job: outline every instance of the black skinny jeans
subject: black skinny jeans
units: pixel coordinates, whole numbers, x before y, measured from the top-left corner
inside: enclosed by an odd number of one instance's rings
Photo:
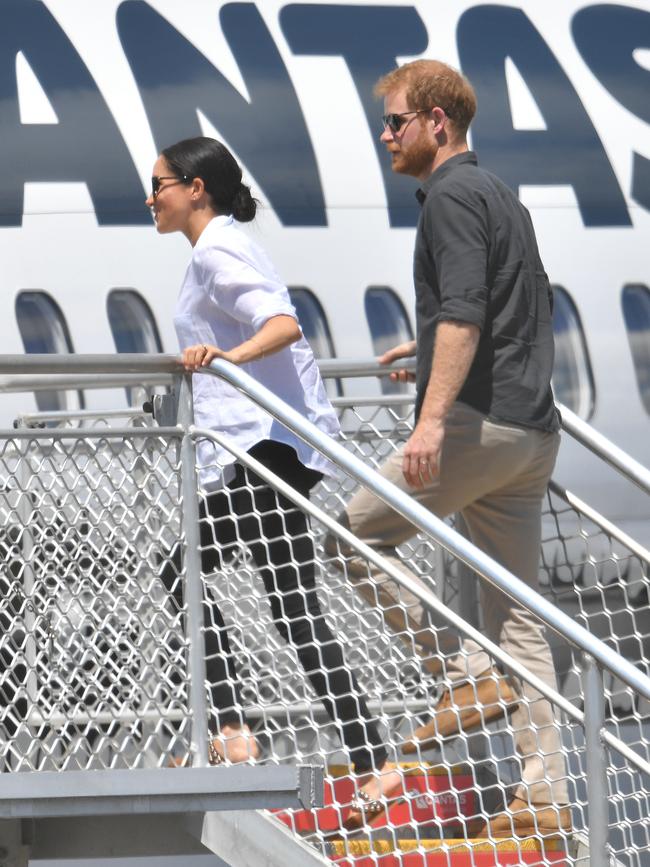
[[[200,502],[200,537],[203,573],[208,574],[221,568],[222,558],[243,543],[248,547],[262,576],[270,604],[274,623],[284,640],[294,645],[303,670],[330,717],[339,727],[340,734],[358,773],[381,767],[388,756],[355,679],[347,668],[341,646],[326,623],[317,595],[313,544],[307,516],[287,499],[275,491],[253,472],[237,463],[235,477],[228,485],[229,495],[218,491]],[[204,614],[207,679],[211,686],[211,698],[218,727],[242,722],[240,690],[223,617],[215,601],[204,599]],[[274,441],[262,441],[250,449],[250,454],[306,497],[321,475],[301,464],[293,447]],[[176,603],[182,607],[182,582],[174,581]]]

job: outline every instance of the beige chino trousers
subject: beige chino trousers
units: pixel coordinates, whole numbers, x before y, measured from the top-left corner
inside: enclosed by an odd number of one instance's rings
[[[534,589],[538,589],[542,502],[559,448],[559,434],[493,423],[472,408],[457,402],[448,416],[438,478],[421,490],[408,487],[402,474],[402,449],[390,456],[380,469],[381,475],[440,517],[461,512],[473,543]],[[511,717],[516,746],[522,762],[522,781],[516,795],[535,804],[568,804],[566,770],[560,735],[551,704],[525,683],[519,687],[524,699]],[[553,658],[542,625],[529,612],[487,582],[481,581],[481,607],[486,635],[550,686],[557,689]],[[367,490],[361,489],[348,504],[347,514],[352,532],[404,571],[408,571],[393,549],[415,535],[413,525]],[[387,621],[398,631],[410,629],[416,642],[430,652],[436,640],[428,627],[428,617],[418,598],[399,587],[384,574],[375,575],[381,586],[372,589],[367,581],[358,585],[362,594],[379,601],[387,611]],[[460,652],[447,662],[446,671],[452,682],[478,676],[491,667],[491,660],[475,642],[465,638]],[[368,574],[365,564],[363,570],[352,568],[350,576]],[[408,572],[418,583],[425,584],[416,574]]]

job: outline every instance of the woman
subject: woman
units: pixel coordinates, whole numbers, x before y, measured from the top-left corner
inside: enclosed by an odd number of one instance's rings
[[[218,357],[239,365],[326,432],[335,436],[339,424],[325,393],[313,355],[299,328],[289,295],[263,250],[236,227],[234,221],[247,222],[255,218],[256,204],[242,178],[241,169],[223,143],[199,136],[164,149],[153,167],[152,193],[147,200],[159,233],[183,232],[194,250],[179,294],[174,321],[186,369],[195,372]],[[387,754],[354,678],[347,670],[341,647],[327,625],[317,597],[313,545],[306,516],[225,451],[201,441],[198,452],[202,486],[201,519],[202,569],[207,574],[220,568],[222,556],[239,542],[247,545],[262,575],[276,627],[294,645],[303,669],[340,732],[352,760],[361,786],[346,825],[355,827],[384,808],[379,799],[398,789],[402,775],[386,761]],[[194,376],[195,420],[198,426],[218,430],[306,496],[330,468],[326,460],[217,376]],[[222,617],[214,602],[205,602],[207,667],[218,733],[209,746],[213,761],[241,762],[258,756],[258,747],[241,712],[242,702]]]

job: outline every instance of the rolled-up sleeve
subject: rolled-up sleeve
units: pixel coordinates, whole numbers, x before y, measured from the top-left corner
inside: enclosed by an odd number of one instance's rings
[[[252,326],[255,331],[259,330],[265,322],[277,315],[286,315],[297,318],[295,309],[291,303],[287,288],[279,279],[275,280],[261,272],[253,262],[228,249],[213,246],[205,251],[203,265],[205,269],[206,283],[210,299],[219,309],[221,313],[227,315],[241,323]]]
[[[427,232],[435,264],[440,295],[440,310],[437,321],[454,321],[474,324],[482,331],[485,321],[488,299],[487,273],[489,244],[486,207],[480,196],[468,197],[465,192],[457,192],[450,188],[427,198],[424,217],[427,224]]]

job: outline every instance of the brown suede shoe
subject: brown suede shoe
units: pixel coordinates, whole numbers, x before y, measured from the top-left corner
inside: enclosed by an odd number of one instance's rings
[[[569,806],[533,805],[515,796],[510,802],[504,812],[498,814],[486,822],[481,829],[471,835],[478,838],[547,837],[570,833],[572,829],[571,813]]]
[[[425,655],[425,651],[421,651],[422,659],[422,666],[429,674],[435,678],[439,678],[442,673],[443,675],[443,663],[441,657],[435,656]]]
[[[442,697],[435,707],[432,719],[415,731],[413,740],[406,742],[403,748],[405,754],[417,753],[418,748],[427,749],[437,744],[441,739],[455,736],[462,732],[468,732],[497,719],[514,710],[519,700],[508,677],[490,669],[479,676],[475,682],[466,682],[446,689]]]

